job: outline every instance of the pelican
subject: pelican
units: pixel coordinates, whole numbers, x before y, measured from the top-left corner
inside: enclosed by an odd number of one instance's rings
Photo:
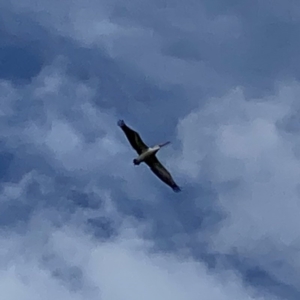
[[[165,183],[171,187],[173,191],[178,192],[181,190],[177,184],[174,181],[171,175],[163,165],[159,161],[155,155],[161,148],[171,143],[169,142],[164,143],[156,145],[153,147],[148,147],[143,141],[138,133],[130,128],[125,124],[124,120],[118,120],[118,126],[122,129],[126,136],[133,149],[138,153],[138,157],[133,160],[134,165],[138,165],[144,161],[150,168],[153,173]]]

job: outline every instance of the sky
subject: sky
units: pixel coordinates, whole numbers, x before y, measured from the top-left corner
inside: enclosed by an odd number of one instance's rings
[[[167,0],[103,0],[69,1],[2,0],[0,6],[0,271],[0,298],[10,300],[84,300],[149,300],[195,300],[298,300],[300,296],[300,240],[299,235],[300,179],[300,102],[300,6],[297,0],[226,0],[171,1]],[[122,118],[129,126],[138,131],[149,146],[171,140],[171,144],[156,155],[172,174],[182,191],[175,193],[155,177],[145,165],[134,166],[132,162],[136,155],[116,123]]]

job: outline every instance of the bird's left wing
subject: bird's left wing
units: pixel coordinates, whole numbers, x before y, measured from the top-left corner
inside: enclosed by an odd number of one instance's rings
[[[131,145],[134,149],[139,155],[145,151],[149,148],[143,141],[138,133],[127,126],[123,120],[119,120],[118,122],[118,126],[122,129]]]
[[[150,168],[155,175],[159,178],[165,183],[171,187],[175,192],[179,192],[181,190],[179,186],[176,184],[171,175],[168,171],[160,162],[155,155],[152,155],[152,156],[146,159],[145,162]]]

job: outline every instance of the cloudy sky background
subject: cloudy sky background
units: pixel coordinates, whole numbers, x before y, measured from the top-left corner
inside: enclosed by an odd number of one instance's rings
[[[193,299],[222,300],[295,300],[300,298],[299,180],[300,176],[299,100],[300,8],[298,1],[289,0],[241,1],[230,0],[172,1],[151,0],[135,1],[104,0],[68,1],[1,0],[0,8],[0,242],[0,298],[9,300],[158,299],[186,300]],[[135,155],[117,124],[119,117],[138,130],[149,145],[171,140],[172,144],[158,154],[183,190],[177,195],[150,173],[146,166],[133,167],[132,161]]]

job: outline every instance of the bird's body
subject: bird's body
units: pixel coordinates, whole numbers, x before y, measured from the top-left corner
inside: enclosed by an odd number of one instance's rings
[[[140,164],[141,162],[145,162],[147,159],[148,158],[155,154],[159,151],[160,147],[158,146],[153,146],[155,147],[150,147],[139,155],[135,160],[135,164]]]
[[[138,133],[127,126],[123,120],[119,120],[118,124],[125,134],[132,147],[135,149],[139,156],[133,160],[134,165],[138,165],[143,162],[147,164],[156,176],[160,178],[163,182],[170,186],[175,192],[179,192],[181,190],[174,181],[171,175],[158,160],[155,154],[164,146],[171,142],[168,142],[154,146],[155,147],[149,147],[143,142]]]

